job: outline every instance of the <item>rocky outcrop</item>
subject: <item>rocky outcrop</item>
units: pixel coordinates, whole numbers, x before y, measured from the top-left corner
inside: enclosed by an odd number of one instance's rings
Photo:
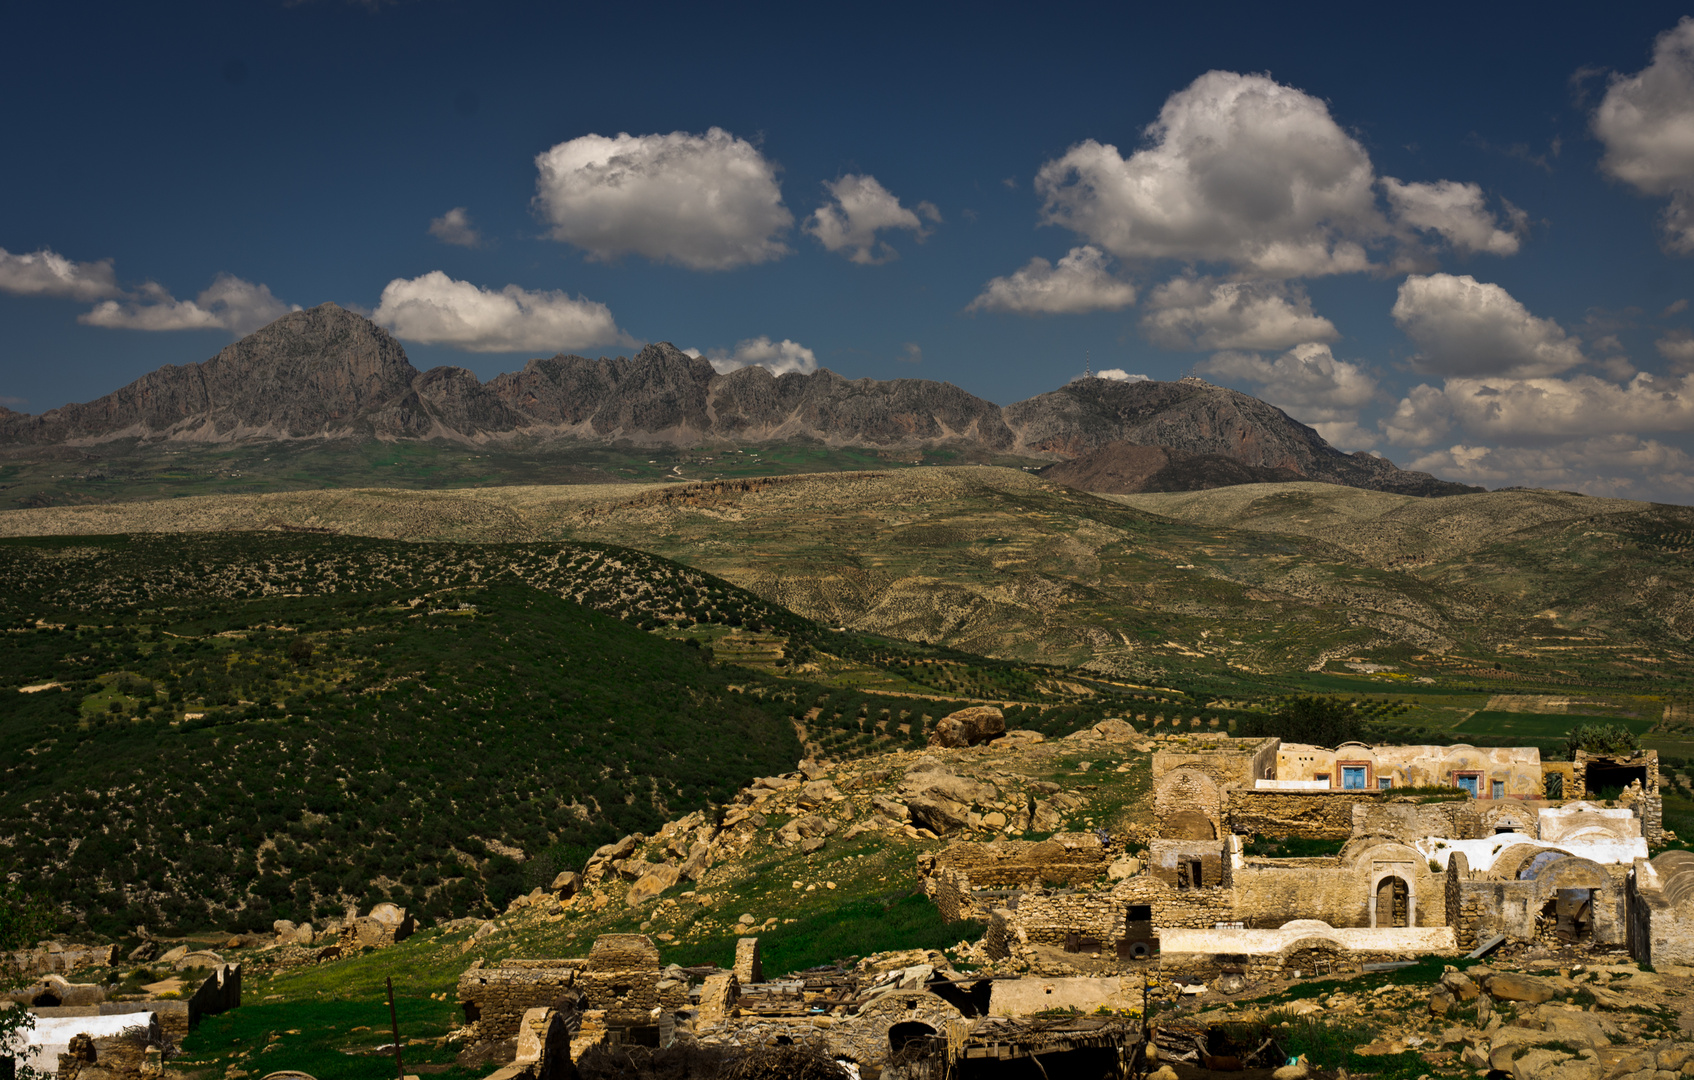
[[[1179,452],[1153,473],[1176,465],[1173,480],[1182,476],[1185,464],[1204,472],[1208,464],[1189,456],[1219,455],[1255,470],[1276,470],[1282,479],[1313,480],[1418,495],[1454,494],[1478,490],[1438,480],[1428,474],[1400,470],[1390,462],[1364,453],[1346,454],[1329,445],[1316,431],[1257,398],[1191,377],[1174,382],[1088,379],[1075,380],[1062,388],[1007,407],[1003,413],[1021,451],[1078,458],[1118,442]]]

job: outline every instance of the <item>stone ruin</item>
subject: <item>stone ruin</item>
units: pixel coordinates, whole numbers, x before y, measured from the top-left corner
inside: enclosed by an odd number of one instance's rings
[[[970,918],[986,921],[985,956],[1057,971],[1067,963],[1060,950],[1153,959],[1173,971],[1212,972],[1259,979],[1289,970],[1357,968],[1366,963],[1469,950],[1488,940],[1595,945],[1677,953],[1684,891],[1694,905],[1694,858],[1646,861],[1658,790],[1656,758],[1646,753],[1621,761],[1581,756],[1555,786],[1577,797],[1602,781],[1623,791],[1615,808],[1577,799],[1541,800],[1541,765],[1534,749],[1477,751],[1466,746],[1375,748],[1351,743],[1333,751],[1267,740],[1208,736],[1167,742],[1153,759],[1155,825],[1143,871],[1073,833],[1034,846],[1006,841],[958,844],[919,860],[927,893],[947,920]],[[1298,859],[1247,855],[1245,838],[1253,834],[1340,841],[1339,854]],[[1437,774],[1472,795],[1436,803],[1412,802],[1393,794],[1406,773],[1424,783]],[[1384,782],[1365,787],[1379,769]]]
[[[757,938],[738,940],[734,969],[661,967],[656,946],[643,934],[615,934],[598,937],[587,958],[563,960],[507,960],[493,967],[477,961],[462,975],[458,991],[467,1022],[459,1037],[470,1045],[515,1040],[515,1059],[489,1080],[563,1080],[569,1064],[595,1045],[695,1043],[704,1047],[751,1049],[787,1043],[822,1045],[829,1054],[875,1075],[891,1062],[971,1056],[1013,1059],[1037,1054],[1063,1070],[1071,1053],[1112,1060],[1139,1041],[1145,982],[1138,977],[1102,979],[983,979],[948,971],[942,954],[917,951],[887,957],[887,967],[865,963],[853,970],[829,966],[765,982]],[[1085,1004],[1091,1016],[1030,1026],[1026,1017]]]

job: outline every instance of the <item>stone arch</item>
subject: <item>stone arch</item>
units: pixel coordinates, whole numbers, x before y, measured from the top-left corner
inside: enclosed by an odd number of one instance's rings
[[[911,1044],[938,1035],[937,1029],[929,1024],[919,1020],[909,1020],[893,1024],[888,1030],[888,1051],[891,1056],[898,1056]]]
[[[1516,833],[1534,838],[1538,836],[1538,826],[1535,816],[1522,807],[1508,805],[1491,807],[1483,814],[1484,827],[1495,834]]]
[[[1344,853],[1346,866],[1351,868],[1363,893],[1361,906],[1366,916],[1365,925],[1372,927],[1396,925],[1396,913],[1403,912],[1402,926],[1413,927],[1419,925],[1419,905],[1428,906],[1430,884],[1429,858],[1410,845],[1395,842],[1359,846]],[[1389,884],[1391,908],[1379,914],[1378,907],[1385,881],[1398,878],[1400,886]]]
[[[1223,833],[1223,794],[1216,781],[1205,773],[1195,768],[1181,767],[1164,776],[1156,787],[1154,805],[1160,838],[1202,840],[1218,839]],[[1199,835],[1174,836],[1167,827]],[[1201,825],[1202,821],[1210,826],[1209,834]]]
[[[1305,977],[1322,970],[1332,970],[1344,963],[1350,951],[1346,946],[1332,937],[1313,934],[1289,943],[1278,951],[1278,960],[1283,970],[1290,973],[1298,970]]]
[[[1415,925],[1414,889],[1409,881],[1401,874],[1389,873],[1376,876],[1374,880],[1372,902],[1372,927],[1397,928]]]
[[[1563,856],[1570,854],[1552,846],[1534,842],[1521,841],[1512,843],[1497,854],[1486,873],[1488,880],[1509,881],[1526,879],[1523,875],[1524,869],[1532,864],[1537,864],[1536,872],[1554,860],[1541,858],[1549,851],[1559,851]]]

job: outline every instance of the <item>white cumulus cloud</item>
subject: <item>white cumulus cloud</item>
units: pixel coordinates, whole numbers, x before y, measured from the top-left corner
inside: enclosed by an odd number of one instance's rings
[[[1383,177],[1381,181],[1395,221],[1410,228],[1436,234],[1461,254],[1483,253],[1505,256],[1516,254],[1520,246],[1520,235],[1526,223],[1526,215],[1508,202],[1503,204],[1512,228],[1501,228],[1494,214],[1489,211],[1480,185],[1446,180],[1431,183],[1419,182],[1404,183],[1391,177]]]
[[[1216,281],[1210,278],[1178,277],[1156,288],[1148,299],[1149,313],[1140,321],[1144,334],[1155,343],[1172,349],[1280,349],[1303,343],[1330,341],[1339,335],[1331,321],[1315,314],[1303,288],[1282,282]]]
[[[1632,76],[1615,76],[1591,119],[1592,130],[1606,149],[1599,166],[1604,172],[1648,195],[1671,196],[1662,221],[1665,249],[1681,254],[1694,253],[1694,18],[1685,17],[1655,40],[1652,63]]]
[[[1413,366],[1424,373],[1457,376],[1509,375],[1525,377],[1557,374],[1585,361],[1579,343],[1552,320],[1535,316],[1501,286],[1476,281],[1472,276],[1440,273],[1426,276],[1411,275],[1401,285],[1391,313],[1396,324],[1421,348]]]
[[[138,297],[122,301],[106,300],[77,318],[79,322],[104,328],[161,331],[216,328],[243,336],[300,307],[285,303],[274,296],[266,285],[252,283],[228,274],[221,274],[192,301],[175,299],[163,287],[151,282],[140,288]]]
[[[61,297],[89,301],[122,295],[123,291],[116,284],[111,259],[78,263],[46,248],[35,253],[13,254],[0,247],[0,291],[27,296]]]
[[[1361,411],[1380,397],[1377,378],[1357,364],[1336,358],[1328,345],[1313,342],[1298,345],[1279,356],[1267,358],[1257,353],[1230,351],[1221,352],[1197,365],[1197,369],[1228,384],[1251,387],[1256,395],[1298,420],[1315,428],[1329,443],[1345,450],[1369,449],[1380,439],[1360,424]]]
[[[428,230],[430,234],[445,243],[457,246],[476,247],[482,243],[482,236],[471,222],[466,207],[454,207],[439,217],[432,219]]]
[[[384,289],[372,319],[406,340],[427,344],[444,344],[474,352],[563,352],[598,345],[633,345],[638,343],[618,327],[607,305],[556,291],[531,291],[512,284],[497,291],[454,279],[439,270],[415,278],[392,280]]]
[[[818,364],[814,351],[789,339],[774,341],[766,335],[740,341],[733,350],[715,349],[702,354],[698,349],[684,349],[690,356],[707,358],[720,375],[748,366],[761,366],[778,375],[794,372],[807,375],[817,370]]]
[[[1093,377],[1111,381],[1130,382],[1151,381],[1149,377],[1143,374],[1132,374],[1121,368],[1107,368],[1092,373]],[[1074,382],[1084,378],[1086,373],[1073,376],[1069,381]]]
[[[1495,447],[1462,443],[1427,453],[1407,463],[1408,468],[1430,472],[1447,479],[1494,488],[1517,486],[1579,491],[1589,495],[1684,503],[1694,500],[1694,458],[1678,447],[1626,433],[1571,441],[1550,447]]]
[[[553,238],[581,247],[596,259],[612,259],[627,253],[700,270],[720,270],[772,260],[789,253],[780,236],[793,225],[793,215],[783,203],[775,167],[753,144],[714,126],[703,135],[680,132],[634,136],[622,132],[614,137],[591,134],[560,143],[537,156],[537,206],[550,224]]]
[[[845,253],[852,262],[869,265],[889,261],[899,255],[887,242],[878,240],[877,232],[887,229],[912,230],[920,240],[927,236],[922,219],[937,223],[942,219],[938,210],[932,203],[920,202],[915,209],[905,207],[871,175],[849,174],[824,185],[833,200],[820,207],[808,218],[804,228],[831,252]]]
[[[1212,70],[1170,97],[1145,133],[1149,145],[1126,158],[1113,146],[1088,139],[1039,169],[1035,187],[1044,200],[1043,221],[1068,227],[1104,250],[1124,258],[1167,258],[1224,263],[1263,277],[1307,276],[1364,270],[1370,261],[1362,243],[1385,232],[1387,226],[1376,204],[1374,169],[1364,148],[1335,122],[1323,101],[1264,76]]]
[[[1578,437],[1655,432],[1678,433],[1694,430],[1694,376],[1661,377],[1642,372],[1625,383],[1615,383],[1588,374],[1564,378],[1451,378],[1439,388],[1423,384],[1410,391],[1383,425],[1390,441],[1404,445],[1430,445],[1457,429],[1474,441],[1522,444],[1548,443]]]
[[[1001,311],[1022,314],[1074,314],[1096,310],[1121,308],[1135,303],[1136,291],[1131,283],[1115,278],[1108,268],[1108,256],[1098,248],[1087,245],[1073,248],[1055,265],[1038,256],[1010,276],[992,278],[965,310]]]

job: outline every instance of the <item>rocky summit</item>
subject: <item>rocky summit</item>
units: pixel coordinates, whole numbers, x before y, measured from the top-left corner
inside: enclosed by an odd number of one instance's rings
[[[1164,462],[1142,461],[1127,470],[1159,479],[1102,488],[1117,492],[1188,490],[1264,480],[1313,480],[1416,495],[1444,495],[1476,490],[1398,468],[1383,458],[1339,452],[1313,430],[1257,398],[1192,378],[1171,382],[1084,379],[1004,408],[946,383],[923,380],[850,380],[826,369],[778,376],[756,365],[725,373],[665,342],[646,346],[635,357],[595,360],[566,354],[532,361],[486,382],[457,366],[417,371],[391,334],[354,312],[326,304],[289,314],[200,363],[165,366],[98,400],[31,415],[0,409],[0,446],[18,455],[49,448],[176,444],[240,444],[374,439],[471,445],[614,444],[648,447],[795,442],[886,450],[944,448],[1049,460],[1124,455],[1120,443],[1160,449]],[[1098,479],[1103,469],[1097,461],[1076,471]]]

